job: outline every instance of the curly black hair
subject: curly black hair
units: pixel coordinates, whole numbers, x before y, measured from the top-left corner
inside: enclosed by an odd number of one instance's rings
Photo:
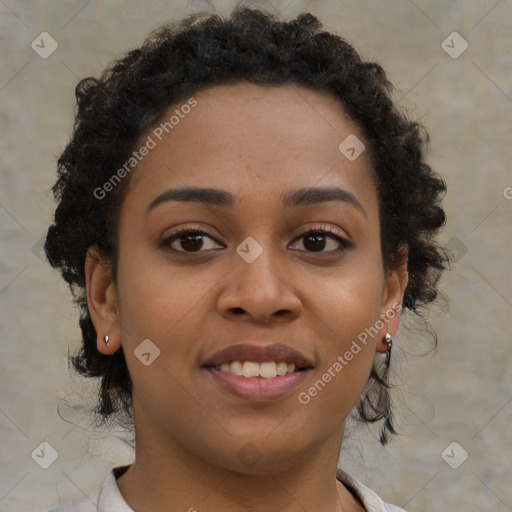
[[[130,157],[145,133],[159,122],[169,107],[206,88],[243,82],[266,85],[293,84],[328,93],[337,99],[346,114],[362,129],[378,193],[383,265],[385,269],[396,268],[402,260],[406,247],[409,280],[401,306],[422,317],[421,309],[437,298],[439,278],[450,262],[446,252],[436,241],[436,236],[445,222],[445,214],[440,204],[446,189],[445,181],[424,161],[428,135],[421,124],[409,120],[392,102],[392,86],[380,64],[362,60],[354,48],[340,36],[322,30],[322,23],[312,13],[303,13],[286,22],[270,12],[238,5],[229,15],[195,13],[178,22],[168,24],[153,32],[140,47],[130,51],[107,67],[99,78],[84,78],[76,87],[77,110],[71,138],[58,160],[58,178],[52,189],[57,205],[53,224],[49,227],[45,244],[47,258],[53,267],[58,268],[70,287],[80,311],[81,348],[71,359],[75,369],[82,375],[101,378],[98,401],[94,412],[100,424],[123,413],[132,418],[132,384],[122,347],[112,355],[103,355],[96,348],[97,335],[87,307],[84,263],[87,249],[95,244],[111,264],[114,283],[116,278],[118,215],[129,176],[125,177],[104,199],[95,194]],[[380,442],[386,444],[389,433],[395,434],[389,391],[388,369],[374,366],[356,410],[358,420],[370,423],[382,421]]]

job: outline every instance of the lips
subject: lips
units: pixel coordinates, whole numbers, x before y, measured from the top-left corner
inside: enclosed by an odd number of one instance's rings
[[[272,361],[285,362],[288,364],[294,363],[295,367],[300,369],[313,367],[313,362],[297,350],[283,344],[275,343],[274,344],[262,346],[260,345],[240,344],[228,347],[217,352],[210,357],[206,359],[202,366],[207,367],[218,367],[223,364],[230,363],[234,361],[250,361],[256,363],[263,363],[267,361]]]
[[[275,343],[267,346],[246,344],[235,345],[221,350],[206,359],[202,367],[216,388],[237,399],[252,403],[268,403],[284,399],[296,391],[308,379],[313,367],[313,362],[297,350],[280,343]],[[274,370],[278,368],[275,363],[278,363],[279,372],[267,372],[268,368],[262,371],[262,367],[273,366]],[[241,372],[233,371],[233,365],[242,368]],[[254,371],[255,367],[259,367],[259,375]],[[291,371],[283,372],[286,367]]]

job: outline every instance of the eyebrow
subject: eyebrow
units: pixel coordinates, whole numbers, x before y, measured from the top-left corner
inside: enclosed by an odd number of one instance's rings
[[[173,188],[166,191],[157,196],[149,205],[147,209],[146,214],[161,204],[172,201],[185,202],[198,202],[203,204],[223,207],[228,208],[233,208],[236,203],[235,197],[227,191],[219,189],[206,187],[183,187],[179,188]],[[294,208],[332,201],[341,201],[350,204],[366,216],[366,213],[362,205],[353,194],[339,187],[332,186],[330,187],[319,187],[303,188],[288,192],[284,197],[283,202],[283,206],[287,208]]]

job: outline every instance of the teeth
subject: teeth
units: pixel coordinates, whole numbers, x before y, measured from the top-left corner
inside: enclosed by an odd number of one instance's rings
[[[240,376],[243,374],[243,370],[242,363],[239,361],[235,361],[231,363],[230,368],[228,371],[234,375]]]
[[[234,375],[241,376],[248,378],[262,377],[263,378],[271,378],[295,372],[295,364],[291,363],[270,361],[259,363],[248,361],[234,361],[231,363],[223,363],[218,367],[216,367],[222,371],[230,373]]]
[[[276,374],[279,375],[284,375],[287,373],[288,369],[287,367],[288,367],[287,363],[283,362],[281,362],[277,364],[276,370]]]
[[[262,377],[267,378],[271,378],[276,377],[277,373],[277,366],[275,362],[274,361],[270,361],[268,362],[264,362],[259,365],[259,375]]]
[[[260,366],[258,363],[250,362],[245,362],[243,363],[242,374],[243,376],[248,378],[253,377],[257,377],[259,376]]]

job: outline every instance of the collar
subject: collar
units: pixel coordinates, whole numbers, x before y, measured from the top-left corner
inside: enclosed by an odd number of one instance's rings
[[[124,474],[132,464],[113,468],[103,485],[98,496],[99,510],[110,510],[118,512],[134,512],[126,502],[120,492],[116,482],[117,478]],[[365,508],[367,512],[383,512],[395,510],[403,510],[394,507],[390,508],[375,492],[364,485],[357,479],[350,475],[340,468],[337,468],[337,479],[343,483],[362,504]]]

